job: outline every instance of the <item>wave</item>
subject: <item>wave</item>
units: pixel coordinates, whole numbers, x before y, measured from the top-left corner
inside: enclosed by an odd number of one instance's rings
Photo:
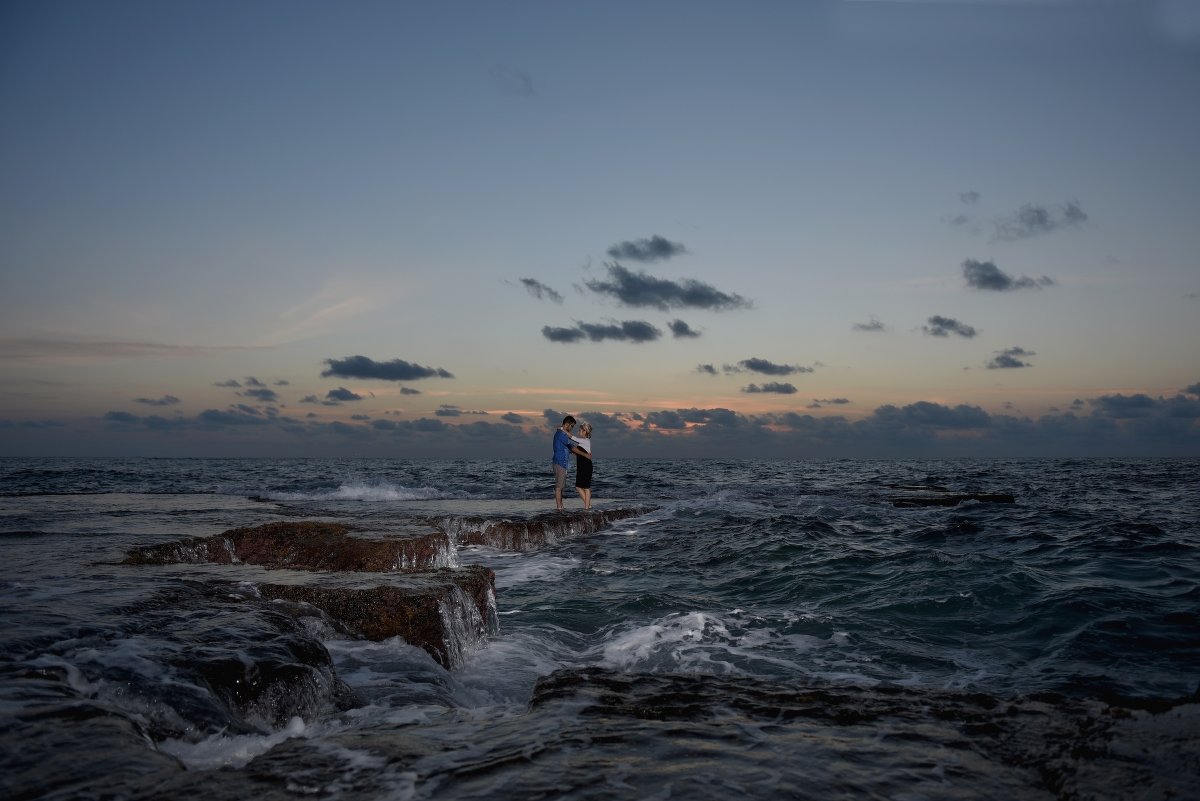
[[[427,486],[417,487],[409,487],[384,481],[375,482],[355,481],[347,481],[332,489],[308,491],[284,492],[275,491],[257,494],[254,498],[271,501],[419,501],[470,497],[470,494],[445,490]]]

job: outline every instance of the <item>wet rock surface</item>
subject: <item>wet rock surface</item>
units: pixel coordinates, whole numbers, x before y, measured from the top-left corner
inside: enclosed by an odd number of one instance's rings
[[[307,604],[320,610],[341,627],[358,636],[377,641],[399,636],[411,645],[424,649],[445,668],[460,666],[466,650],[485,641],[488,635],[498,630],[495,603],[495,574],[489,567],[469,566],[461,569],[420,572],[406,576],[402,585],[393,584],[367,587],[337,587],[308,584],[261,584],[258,589],[264,598]]]
[[[430,519],[429,523],[445,531],[457,545],[483,545],[501,550],[514,551],[532,551],[574,536],[590,534],[608,527],[618,521],[643,515],[655,510],[650,505],[586,510],[576,509],[559,512],[542,513],[529,516],[512,516],[499,519],[481,516],[444,516]]]
[[[179,798],[204,787],[208,798],[380,797],[511,798],[788,798],[792,799],[879,798],[1132,801],[1195,798],[1200,782],[1200,703],[1195,699],[1129,707],[1059,696],[1004,698],[983,694],[887,687],[805,686],[741,677],[621,673],[599,668],[559,670],[538,681],[528,710],[479,720],[475,736],[466,744],[447,735],[461,721],[433,719],[417,725],[368,728],[329,737],[335,748],[295,737],[256,757],[241,772],[161,772],[153,777],[123,779],[125,790],[134,798]]]
[[[453,566],[456,558],[447,535],[440,531],[373,539],[350,536],[353,527],[344,524],[312,521],[282,521],[249,528],[236,528],[207,538],[196,538],[137,549],[127,553],[124,563],[137,565],[185,563],[250,564],[289,569],[379,572],[403,570],[421,570]]]

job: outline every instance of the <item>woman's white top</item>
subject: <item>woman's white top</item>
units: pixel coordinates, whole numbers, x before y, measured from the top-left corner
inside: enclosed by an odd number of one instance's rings
[[[571,436],[571,439],[591,455],[592,452],[590,438],[583,438]]]

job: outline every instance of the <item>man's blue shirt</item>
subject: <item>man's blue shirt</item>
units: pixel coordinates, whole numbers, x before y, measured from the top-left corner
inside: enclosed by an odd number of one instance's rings
[[[556,430],[553,441],[553,462],[565,468],[569,468],[569,449],[572,444],[570,437],[560,428]]]

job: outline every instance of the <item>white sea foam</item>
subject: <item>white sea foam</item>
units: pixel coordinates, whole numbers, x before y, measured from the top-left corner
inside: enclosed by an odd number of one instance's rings
[[[345,481],[335,489],[310,492],[273,492],[261,496],[269,500],[284,501],[418,501],[468,497],[464,493],[454,492],[427,486],[419,487],[408,487],[384,481],[373,482],[361,481]]]
[[[194,769],[211,769],[223,767],[242,767],[256,757],[290,738],[304,735],[307,726],[299,716],[292,718],[286,727],[266,735],[232,735],[216,734],[194,743],[182,740],[168,739],[159,743],[158,749],[179,759],[187,766]]]

